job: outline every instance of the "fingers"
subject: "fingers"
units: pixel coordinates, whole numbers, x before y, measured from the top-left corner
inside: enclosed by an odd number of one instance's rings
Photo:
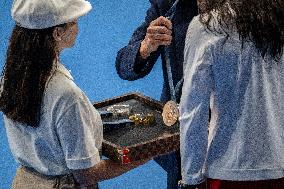
[[[141,43],[140,49],[139,51],[142,58],[145,59],[153,52],[157,50],[157,49],[160,45],[164,45],[167,46],[171,44],[172,38],[172,25],[171,21],[166,18],[162,16],[151,22],[147,30],[145,38]]]
[[[171,36],[167,36],[159,35],[157,36],[149,36],[148,42],[149,44],[150,45],[154,47],[155,46],[157,47],[161,45],[165,45],[167,46],[171,44],[172,37]]]
[[[151,22],[148,28],[147,29],[147,34],[161,34],[172,35],[172,24],[170,20],[166,19],[166,18],[161,16],[157,19]]]
[[[169,43],[172,39],[172,36],[171,35],[163,34],[147,34],[147,37],[152,41],[169,41]]]
[[[147,33],[152,34],[165,34],[170,35],[172,34],[172,30],[169,30],[167,27],[163,26],[149,26],[147,29]]]
[[[140,54],[143,59],[146,59],[150,54],[151,53],[157,50],[157,48],[161,45],[168,46],[170,45],[172,40],[172,36],[167,34],[156,34],[146,33],[145,39],[141,42],[140,50]]]
[[[172,36],[171,35],[163,34],[147,34],[146,37],[150,44],[155,46],[164,45],[168,45],[170,44],[172,40]]]
[[[162,16],[160,16],[160,17],[150,23],[150,26],[164,26],[168,28],[170,30],[172,30],[172,24],[170,20]]]
[[[172,25],[171,21],[166,18],[161,16],[162,17],[160,17],[153,21],[151,23],[147,29],[146,37],[150,44],[156,47],[160,45],[168,45],[171,43],[172,37]]]

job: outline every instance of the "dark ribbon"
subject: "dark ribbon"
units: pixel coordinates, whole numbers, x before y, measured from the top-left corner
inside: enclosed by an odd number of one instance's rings
[[[164,45],[163,51],[165,59],[167,72],[168,81],[171,95],[171,100],[176,101],[177,96],[176,96],[179,92],[181,88],[183,82],[183,78],[178,82],[176,86],[174,86],[172,74],[171,65],[170,57],[169,52],[169,47],[165,46]],[[179,1],[180,0],[176,0],[169,10],[167,12],[165,15],[166,18],[172,21],[173,17],[175,14],[177,5]]]

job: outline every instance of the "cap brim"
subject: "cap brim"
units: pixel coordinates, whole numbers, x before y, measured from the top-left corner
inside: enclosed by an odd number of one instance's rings
[[[21,11],[25,8],[24,5],[19,4],[16,8],[20,8],[19,10],[15,10],[13,6],[13,8],[11,12],[12,14],[13,19],[16,21],[19,26],[30,29],[42,29],[49,28],[54,26],[71,22],[87,14],[92,8],[92,6],[90,2],[84,0],[80,0],[75,4],[70,4],[72,5],[67,8],[62,10],[59,10],[63,12],[58,12],[58,14],[52,14],[44,16],[42,15],[35,15],[31,20],[31,15],[29,15],[25,14],[25,11]],[[17,14],[14,13],[17,12],[21,12]]]
[[[68,18],[66,18],[55,24],[54,26],[66,23],[71,22],[78,19],[79,18],[87,14],[92,8],[92,7],[91,3],[87,1],[83,1],[84,4],[80,10],[76,12],[76,13],[72,15],[68,15]]]

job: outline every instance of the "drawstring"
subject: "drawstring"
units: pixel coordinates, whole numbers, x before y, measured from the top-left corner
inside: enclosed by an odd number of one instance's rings
[[[64,186],[65,184],[69,186],[71,185],[75,185],[75,181],[73,175],[71,174],[67,175],[61,177],[57,177],[55,178],[55,182],[53,186],[53,188],[58,189],[60,189],[61,182],[65,179],[65,183],[64,181],[63,184]]]
[[[67,176],[67,183],[68,185],[75,184],[74,182],[74,178],[72,174],[68,175]]]
[[[60,178],[58,177],[55,178],[55,184],[54,182],[53,188],[59,189],[60,185]]]

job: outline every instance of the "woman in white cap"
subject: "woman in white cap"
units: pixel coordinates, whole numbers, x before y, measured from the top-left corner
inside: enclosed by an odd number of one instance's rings
[[[99,150],[102,143],[102,123],[99,113],[95,110],[87,97],[76,85],[67,69],[59,61],[59,55],[62,50],[73,46],[78,30],[77,19],[91,10],[91,4],[84,0],[35,0],[31,1],[15,0],[12,9],[12,16],[17,23],[12,33],[7,53],[6,65],[3,71],[2,90],[0,101],[0,108],[3,113],[9,144],[15,160],[21,165],[17,172],[13,182],[12,188],[30,189],[37,188],[77,188],[81,187],[96,188],[99,181],[117,176],[145,162],[146,161],[134,162],[126,166],[122,166],[110,160],[100,160]]]

